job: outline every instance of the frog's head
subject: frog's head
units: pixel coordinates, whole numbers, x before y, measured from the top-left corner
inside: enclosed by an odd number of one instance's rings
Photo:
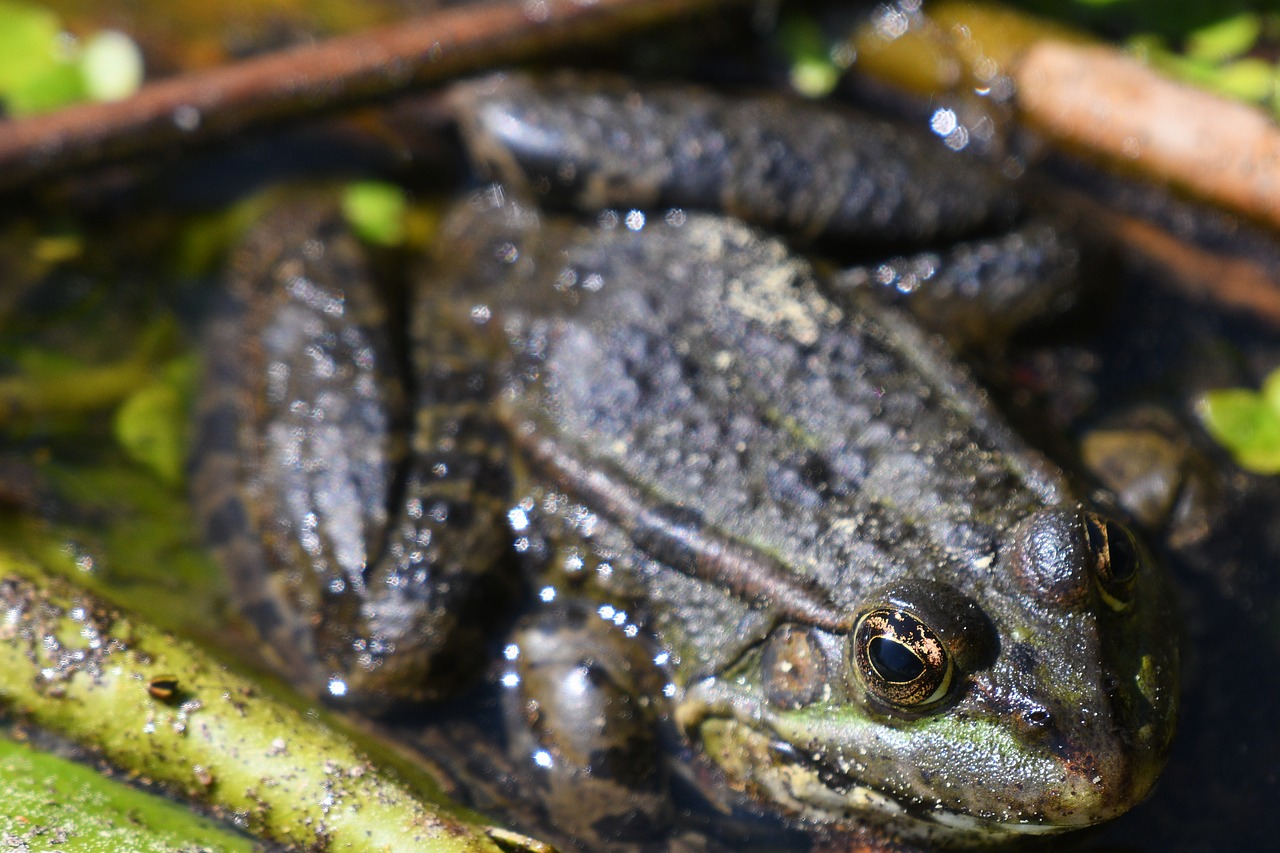
[[[910,578],[868,592],[845,632],[792,624],[780,625],[726,675],[691,684],[681,714],[733,781],[813,819],[883,821],[901,832],[953,844],[983,844],[1018,835],[1051,833],[1093,824],[1121,814],[1147,794],[1162,766],[1175,722],[1178,654],[1161,575],[1124,525],[1093,512],[1056,508],[1036,512],[1011,529],[995,560],[952,583]]]

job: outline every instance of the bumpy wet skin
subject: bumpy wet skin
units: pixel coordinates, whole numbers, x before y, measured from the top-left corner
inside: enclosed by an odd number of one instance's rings
[[[530,620],[506,647],[512,756],[550,796],[551,819],[601,843],[639,841],[664,815],[663,766],[634,761],[674,742],[711,797],[834,827],[870,824],[935,843],[978,845],[1092,824],[1124,811],[1150,789],[1172,734],[1177,661],[1161,573],[1124,527],[1078,504],[1058,472],[1011,435],[961,369],[901,315],[859,290],[831,302],[809,264],[740,221],[685,210],[606,213],[593,225],[552,219],[497,186],[466,201],[445,226],[440,260],[414,301],[411,329],[414,399],[408,473],[389,477],[395,454],[389,415],[354,417],[360,454],[383,445],[387,461],[368,468],[306,449],[322,445],[334,390],[380,357],[377,348],[346,339],[339,317],[371,318],[348,275],[338,305],[312,300],[305,357],[269,354],[257,362],[268,378],[206,394],[206,425],[224,416],[251,447],[270,448],[279,407],[287,435],[301,437],[276,464],[290,476],[222,478],[211,523],[264,494],[284,511],[240,511],[241,531],[290,544],[274,575],[236,580],[268,638],[286,625],[316,684],[372,693],[376,705],[430,694],[422,678],[446,665],[460,607],[489,604],[487,590],[465,584],[509,551],[520,559],[536,598],[559,610]],[[486,127],[541,144],[521,182],[536,189],[612,187],[577,150],[556,155],[563,129],[518,80],[513,95],[491,81],[462,91],[473,145],[487,160],[512,169],[523,155]],[[728,115],[723,127],[641,143],[653,162],[682,162],[718,143],[721,165],[785,162],[787,138],[806,141],[804,130],[764,134],[703,92],[684,98],[700,116]],[[372,495],[396,481],[390,515],[371,497],[350,511],[367,519],[360,560],[344,564],[342,540],[316,528],[336,494]],[[896,177],[866,209],[900,216],[903,197],[924,208],[892,226],[898,234],[937,235],[937,204],[963,185],[920,194]],[[797,174],[756,168],[756,201],[798,202]],[[651,102],[604,92],[573,108],[603,124]],[[329,273],[269,261],[288,293]],[[841,202],[821,214],[765,212],[765,222],[802,222],[809,239]],[[981,221],[1009,219],[1010,186],[998,182]],[[210,453],[200,473],[253,471]],[[287,338],[269,319],[242,340]],[[611,622],[608,632],[567,630],[584,618]],[[682,99],[666,93],[650,103],[670,115]],[[370,377],[367,400],[395,399]],[[558,81],[546,103],[556,116],[565,87]],[[317,380],[280,386],[280,374]],[[248,546],[224,535],[224,553]],[[723,202],[724,176],[708,183]],[[927,173],[965,175],[952,164]],[[910,176],[909,161],[884,170]],[[896,147],[881,141],[877,164]]]

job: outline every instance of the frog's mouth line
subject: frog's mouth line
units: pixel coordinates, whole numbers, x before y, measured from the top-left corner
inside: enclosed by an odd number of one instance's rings
[[[1004,820],[952,810],[931,808],[917,800],[908,801],[859,779],[847,768],[842,769],[819,750],[806,751],[791,744],[774,726],[769,713],[759,701],[732,690],[715,679],[708,679],[691,686],[682,712],[677,712],[677,723],[703,741],[707,753],[738,786],[757,789],[764,797],[805,818],[824,823],[872,822],[891,825],[894,832],[905,838],[975,846],[1005,839],[1056,834],[1083,827],[1023,819]]]
[[[834,801],[850,814],[882,822],[909,820],[916,825],[903,831],[902,835],[926,837],[944,835],[960,838],[970,836],[977,840],[990,840],[993,835],[1020,836],[1040,836],[1060,833],[1072,827],[1025,821],[1004,821],[938,808],[923,808],[919,805],[906,803],[893,794],[860,781],[821,758],[805,754],[779,738],[772,738],[768,747],[775,758],[810,776],[819,790],[830,796],[820,799]],[[830,808],[831,802],[819,802],[803,796],[803,787],[796,784],[796,777],[789,780],[790,794],[800,805],[820,809]]]

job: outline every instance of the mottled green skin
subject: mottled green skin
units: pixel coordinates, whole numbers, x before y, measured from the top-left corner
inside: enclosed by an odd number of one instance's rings
[[[658,778],[608,756],[651,754],[650,722],[665,713],[720,769],[729,785],[781,811],[828,824],[870,821],[939,843],[979,844],[1091,824],[1123,812],[1151,788],[1173,731],[1177,647],[1159,571],[1142,558],[1129,605],[1117,611],[1105,602],[1078,503],[1057,471],[1013,437],[960,369],[911,324],[855,286],[832,302],[805,260],[736,220],[696,213],[604,214],[595,225],[549,219],[495,187],[460,207],[443,230],[439,263],[423,278],[409,329],[414,419],[403,498],[371,512],[355,561],[333,561],[351,530],[328,534],[314,520],[353,499],[371,503],[389,468],[346,463],[374,446],[397,447],[377,400],[394,396],[370,377],[360,402],[316,419],[341,386],[325,355],[356,376],[381,358],[382,345],[345,341],[341,316],[352,314],[361,339],[379,340],[358,274],[335,277],[326,261],[347,251],[313,251],[302,277],[322,283],[332,297],[269,313],[223,347],[247,350],[267,377],[287,363],[298,383],[264,407],[253,392],[258,379],[210,384],[203,421],[206,437],[239,432],[259,454],[278,430],[335,453],[265,458],[275,482],[219,452],[198,466],[198,477],[219,500],[203,502],[223,552],[244,554],[245,531],[306,551],[313,570],[285,556],[267,581],[231,563],[240,594],[267,636],[291,638],[298,669],[318,689],[335,679],[376,702],[428,696],[428,678],[450,663],[462,607],[497,610],[477,580],[501,565],[510,540],[545,598],[580,600],[657,647],[666,672],[644,674],[656,652],[639,639],[616,655],[598,643],[577,660],[559,629],[520,635],[521,690],[542,679],[557,696],[521,698],[513,715],[536,727],[528,751],[552,744],[551,794],[597,831],[611,819],[642,825],[638,811],[609,811],[629,767],[641,800],[652,803]],[[864,146],[826,183],[867,196],[872,221],[889,210],[891,239],[944,237],[935,200],[963,196],[970,172],[933,166],[921,147],[843,116],[813,132],[790,128],[776,103],[754,114],[712,104],[730,130],[686,134],[680,101],[702,111],[707,94],[662,95],[652,163],[719,143],[730,162],[759,165],[750,146],[785,166],[773,143],[789,134],[803,152],[843,133]],[[876,606],[909,610],[943,636],[957,669],[946,696],[918,712],[885,705],[854,671],[851,636],[859,615]],[[810,240],[840,232],[830,212],[785,214],[804,195],[795,179],[822,166],[756,170],[749,196],[782,199],[784,214],[757,218],[800,225]],[[273,300],[282,256],[249,242],[235,288]],[[615,698],[580,701],[588,717],[552,731],[548,717],[586,671]],[[570,187],[595,186],[587,163],[554,161],[526,185],[555,196],[552,176],[571,176]],[[306,359],[262,354],[252,340],[307,336],[296,330],[321,330]],[[498,167],[519,169],[519,156],[469,120],[471,144]],[[644,99],[589,101],[593,121],[634,110]],[[863,173],[898,148],[907,154],[878,185]],[[286,510],[274,517],[241,509],[263,495]],[[983,209],[1009,189],[998,184],[966,221],[990,222]],[[804,670],[792,666],[788,636],[809,651]],[[909,177],[919,171],[944,184],[920,194]],[[537,105],[520,104],[505,113],[538,122]],[[456,99],[483,105],[489,83]],[[711,205],[737,202],[713,181]],[[629,708],[619,723],[594,710]],[[805,672],[803,691],[786,685],[795,671]],[[326,423],[348,438],[325,443]]]

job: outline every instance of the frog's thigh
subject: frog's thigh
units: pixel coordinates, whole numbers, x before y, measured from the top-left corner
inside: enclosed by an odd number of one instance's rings
[[[286,672],[318,685],[345,651],[329,625],[346,625],[364,566],[387,529],[387,499],[402,450],[393,422],[402,402],[385,335],[386,318],[360,246],[332,206],[305,195],[280,203],[252,230],[232,257],[226,290],[209,328],[191,477],[194,504],[213,549],[227,569],[238,604],[277,651]]]
[[[561,827],[580,837],[596,837],[615,841],[640,840],[658,835],[668,821],[667,780],[657,732],[662,680],[643,641],[630,637],[584,602],[570,601],[541,609],[521,622],[507,651],[512,668],[504,677],[504,704],[512,759],[529,770]]]

